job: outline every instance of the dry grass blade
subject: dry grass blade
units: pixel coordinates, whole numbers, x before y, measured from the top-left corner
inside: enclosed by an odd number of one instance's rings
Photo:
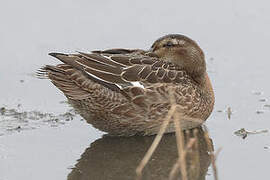
[[[148,162],[154,152],[160,141],[171,119],[175,111],[175,107],[176,109],[175,105],[173,108],[172,106],[168,113],[166,118],[161,126],[161,127],[153,142],[145,155],[136,169],[137,178],[135,179],[140,180],[142,176],[142,171],[145,166]]]

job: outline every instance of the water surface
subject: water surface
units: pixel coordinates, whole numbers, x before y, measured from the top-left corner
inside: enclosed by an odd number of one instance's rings
[[[181,33],[189,36],[198,42],[205,52],[209,75],[213,83],[216,96],[216,103],[214,111],[206,124],[209,130],[215,149],[222,148],[217,160],[218,172],[220,179],[269,179],[270,143],[270,133],[251,135],[244,139],[234,135],[234,131],[244,128],[248,130],[270,129],[269,119],[270,115],[269,55],[270,27],[270,19],[269,2],[265,0],[257,1],[231,0],[219,2],[207,0],[199,2],[195,1],[182,2],[178,1],[167,2],[163,1],[97,1],[49,0],[45,1],[33,0],[21,1],[11,0],[0,2],[0,18],[1,22],[0,35],[0,79],[1,89],[0,108],[15,109],[20,113],[27,112],[37,112],[53,114],[53,118],[44,117],[36,119],[27,118],[16,118],[1,116],[0,123],[0,179],[8,180],[25,179],[65,179],[74,177],[74,167],[81,166],[81,160],[99,144],[108,143],[108,147],[99,150],[96,154],[103,153],[113,153],[115,144],[124,142],[115,142],[105,138],[100,139],[103,133],[86,124],[77,114],[71,121],[60,116],[71,109],[66,103],[60,103],[66,99],[49,81],[34,78],[33,74],[37,69],[45,64],[54,64],[58,62],[47,54],[53,51],[65,52],[84,51],[116,47],[135,48],[149,48],[154,40],[165,34],[172,33]],[[213,174],[210,167],[204,179],[213,180]],[[226,111],[229,106],[233,112],[229,120]],[[106,159],[105,155],[100,160],[113,162],[113,159]],[[116,164],[123,162],[116,160],[122,157],[115,156]],[[131,172],[136,163],[126,171]],[[132,162],[134,157],[126,156]],[[137,155],[135,163],[139,161]],[[101,169],[109,166],[103,165]]]

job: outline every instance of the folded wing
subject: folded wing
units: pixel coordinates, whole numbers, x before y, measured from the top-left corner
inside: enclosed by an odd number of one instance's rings
[[[49,54],[57,58],[63,62],[83,72],[91,78],[101,83],[102,82],[108,85],[106,87],[115,86],[121,89],[128,86],[132,86],[133,82],[150,83],[178,83],[184,80],[184,76],[187,76],[186,73],[173,64],[160,60],[152,54],[141,50],[137,50],[113,49],[112,50],[98,51],[94,51],[94,53],[88,53],[78,52],[78,54],[69,54],[51,53]]]

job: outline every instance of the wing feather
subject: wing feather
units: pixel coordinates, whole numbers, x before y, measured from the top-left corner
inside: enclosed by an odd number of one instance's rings
[[[152,54],[146,51],[138,50],[114,49],[109,50],[101,51],[95,51],[91,53],[78,52],[78,54],[69,54],[51,53],[49,54],[57,58],[63,62],[77,69],[88,75],[93,79],[100,83],[103,82],[109,87],[111,85],[115,85],[118,87],[126,87],[132,85],[132,82],[139,82],[151,84],[156,83],[179,83],[186,79],[192,79],[183,77],[188,76],[185,71],[181,69],[174,64],[167,62],[161,60]],[[115,86],[112,87],[115,89]]]

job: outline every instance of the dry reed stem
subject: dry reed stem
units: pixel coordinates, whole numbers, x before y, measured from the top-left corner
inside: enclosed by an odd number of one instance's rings
[[[208,132],[205,132],[204,136],[206,140],[208,148],[209,152],[210,150],[210,155],[212,167],[214,176],[214,180],[218,180],[218,174],[216,164],[216,160],[217,156],[221,150],[221,148],[218,149],[216,153],[217,154],[214,154],[211,144],[209,134],[208,136]]]
[[[140,180],[142,176],[142,171],[145,166],[148,162],[154,152],[160,141],[163,136],[164,133],[172,117],[174,112],[175,112],[176,107],[174,106],[172,106],[169,111],[167,115],[167,116],[162,124],[160,129],[153,142],[145,155],[136,169],[137,178],[135,179]]]
[[[175,177],[178,171],[179,165],[180,163],[181,165],[181,161],[180,157],[179,157],[173,166],[172,170],[170,172],[169,176],[169,180],[173,180]],[[186,146],[184,153],[183,151],[184,155],[182,156],[186,156],[186,154],[187,150],[191,149],[193,145],[194,145],[197,140],[195,138],[191,138],[188,142]]]
[[[221,148],[219,148],[214,155],[214,152],[213,155],[211,157],[212,166],[214,174],[214,179],[217,180],[218,180],[218,176],[216,162],[217,157],[221,150]]]
[[[199,164],[199,166],[197,166],[198,168],[196,172],[197,174],[196,173],[196,178],[198,178],[200,173],[201,167],[200,163],[200,159],[199,144],[198,129],[195,129],[193,132],[194,137],[195,141],[195,146],[194,144],[196,152],[194,153],[196,153],[194,157],[196,159],[194,160],[195,162],[196,163],[192,162],[195,164]]]
[[[187,179],[186,155],[186,150],[184,148],[184,142],[183,133],[181,129],[181,119],[180,114],[177,110],[176,113],[174,115],[174,123],[175,127],[176,137],[177,144],[178,154],[180,161],[178,161],[178,166],[180,169],[182,177],[183,180],[187,180],[188,178]],[[178,107],[177,105],[174,106]]]
[[[173,117],[175,127],[176,139],[178,154],[178,159],[176,163],[173,168],[173,169],[175,173],[177,169],[180,168],[180,170],[183,180],[187,180],[186,162],[185,155],[186,157],[186,153],[184,149],[184,140],[181,128],[181,124],[180,121],[181,121],[179,113],[177,108],[180,108],[176,103],[174,96],[172,93],[172,87],[169,91],[170,102],[172,105],[172,107],[175,107],[176,112],[175,110]],[[175,176],[170,176],[171,179],[171,177],[173,178]],[[173,173],[172,175],[174,175]]]
[[[191,138],[188,142],[186,146],[186,151],[192,148],[193,145],[195,144],[196,140],[195,138]]]
[[[190,139],[187,143],[187,145],[185,149],[184,146],[184,142],[183,133],[181,127],[181,119],[180,114],[181,113],[177,112],[177,108],[181,108],[178,104],[177,106],[175,99],[173,98],[172,89],[169,91],[171,106],[165,119],[161,126],[159,131],[147,152],[136,169],[136,172],[137,176],[136,180],[140,180],[142,177],[142,171],[146,165],[149,161],[152,155],[156,149],[162,138],[171,119],[172,118],[174,119],[174,123],[175,127],[176,137],[178,153],[179,158],[178,159],[174,165],[170,173],[169,178],[171,180],[174,178],[177,172],[177,171],[179,167],[181,172],[182,178],[184,180],[188,180],[187,174],[186,161],[186,153],[188,149],[192,147],[197,140],[198,137]],[[215,180],[218,180],[217,175],[217,169],[215,163],[216,158],[214,157],[218,155],[218,151],[216,155],[214,155],[211,150],[211,157],[214,174]],[[208,149],[211,145],[210,139],[207,132],[207,135],[205,137],[207,141]],[[197,119],[193,118],[189,118],[189,120],[202,123],[204,121]]]
[[[179,163],[181,163],[180,160],[181,162],[180,158],[178,158],[174,165],[173,166],[173,167],[170,172],[169,176],[169,180],[173,180],[175,177],[179,169]]]

